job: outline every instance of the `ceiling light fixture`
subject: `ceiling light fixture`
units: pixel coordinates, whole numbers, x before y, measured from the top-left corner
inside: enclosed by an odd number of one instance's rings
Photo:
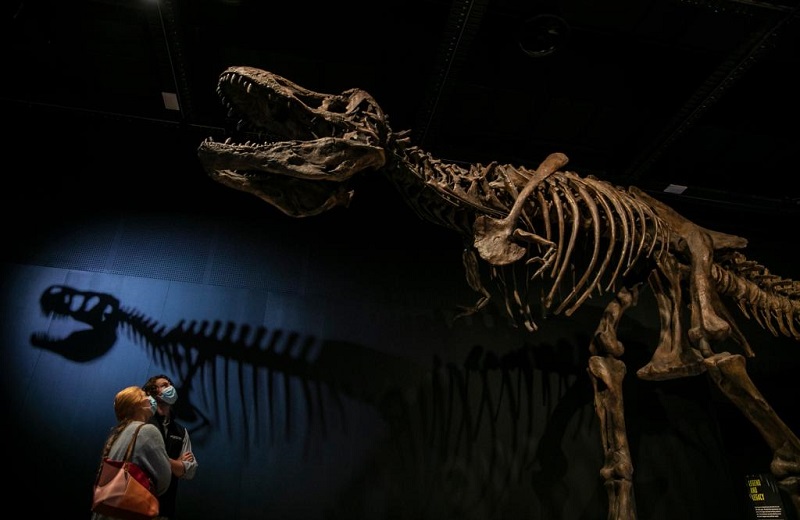
[[[569,38],[570,28],[567,22],[561,17],[551,14],[540,14],[524,21],[517,35],[517,42],[520,48],[524,53],[533,58],[540,58],[548,56],[556,52],[563,47]]]

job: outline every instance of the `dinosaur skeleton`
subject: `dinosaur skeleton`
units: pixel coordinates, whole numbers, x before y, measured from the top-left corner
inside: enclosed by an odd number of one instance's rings
[[[660,340],[650,361],[635,374],[647,380],[664,380],[706,373],[756,427],[773,452],[771,470],[800,513],[800,441],[772,409],[746,374],[745,358],[755,354],[721,299],[725,297],[737,304],[741,312],[772,333],[800,341],[800,283],[776,275],[742,255],[748,240],[701,227],[635,187],[623,188],[563,170],[568,158],[559,152],[551,155],[535,170],[498,163],[463,165],[442,161],[411,144],[408,132],[393,133],[381,108],[367,92],[354,88],[334,95],[311,91],[275,74],[250,67],[230,67],[220,75],[217,91],[232,118],[240,118],[238,129],[252,138],[242,145],[229,137],[224,143],[208,139],[199,146],[198,155],[209,175],[221,184],[257,196],[291,217],[307,217],[350,203],[354,193],[353,182],[362,173],[382,172],[421,218],[460,233],[465,240],[464,262],[468,284],[482,296],[466,313],[478,312],[493,296],[484,283],[488,278],[502,293],[508,314],[534,332],[537,328],[532,307],[538,303],[542,312],[573,314],[591,295],[612,295],[591,341],[588,370],[595,389],[595,408],[600,420],[605,461],[600,473],[607,489],[610,520],[627,520],[637,518],[632,482],[633,468],[625,427],[622,388],[624,347],[617,337],[617,327],[625,311],[636,303],[642,286],[647,282],[655,297],[661,324]],[[730,338],[745,355],[714,351],[713,347]],[[689,307],[688,330],[684,331],[684,305]],[[533,281],[549,287],[539,294],[533,287]]]

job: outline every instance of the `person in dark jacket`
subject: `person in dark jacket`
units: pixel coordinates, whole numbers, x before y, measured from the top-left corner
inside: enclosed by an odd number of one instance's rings
[[[149,378],[142,388],[150,396],[154,397],[157,402],[157,410],[149,422],[157,426],[163,437],[167,453],[170,458],[170,463],[172,472],[169,487],[166,492],[159,496],[160,510],[157,520],[173,520],[177,519],[176,506],[178,484],[180,480],[193,479],[199,465],[194,455],[188,430],[174,418],[172,406],[177,400],[177,392],[170,378],[162,373]]]

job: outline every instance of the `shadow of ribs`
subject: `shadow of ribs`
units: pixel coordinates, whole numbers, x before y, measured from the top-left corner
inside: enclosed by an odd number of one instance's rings
[[[567,156],[553,153],[535,170],[500,164],[462,166],[437,159],[412,144],[408,132],[393,132],[379,104],[364,90],[351,89],[339,94],[316,93],[270,72],[248,67],[231,67],[220,75],[217,91],[247,142],[240,145],[236,134],[223,143],[208,139],[201,144],[197,153],[209,176],[223,185],[252,194],[292,217],[311,216],[350,202],[359,176],[380,173],[390,181],[420,218],[458,233],[464,238],[467,282],[481,297],[465,314],[479,312],[493,296],[486,286],[499,288],[509,315],[532,332],[537,331],[533,309],[570,316],[594,293],[613,293],[589,345],[589,372],[595,392],[595,408],[600,421],[605,461],[600,472],[608,494],[610,520],[628,520],[637,518],[632,482],[633,466],[625,428],[622,388],[624,347],[617,337],[618,323],[646,286],[654,293],[661,325],[659,342],[650,361],[635,373],[644,380],[667,380],[705,373],[756,427],[773,452],[772,471],[800,514],[800,441],[767,403],[746,372],[744,359],[755,355],[722,299],[729,300],[773,334],[800,340],[800,283],[780,277],[745,257],[746,239],[700,227],[635,187],[622,188],[565,170]],[[725,340],[735,341],[743,354],[714,351]],[[543,295],[531,289],[533,281],[550,287]]]

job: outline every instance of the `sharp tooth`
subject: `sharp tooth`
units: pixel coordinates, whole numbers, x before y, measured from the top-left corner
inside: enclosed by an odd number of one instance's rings
[[[226,144],[230,144],[232,143],[232,139],[233,138],[230,137],[226,138],[225,143]]]

